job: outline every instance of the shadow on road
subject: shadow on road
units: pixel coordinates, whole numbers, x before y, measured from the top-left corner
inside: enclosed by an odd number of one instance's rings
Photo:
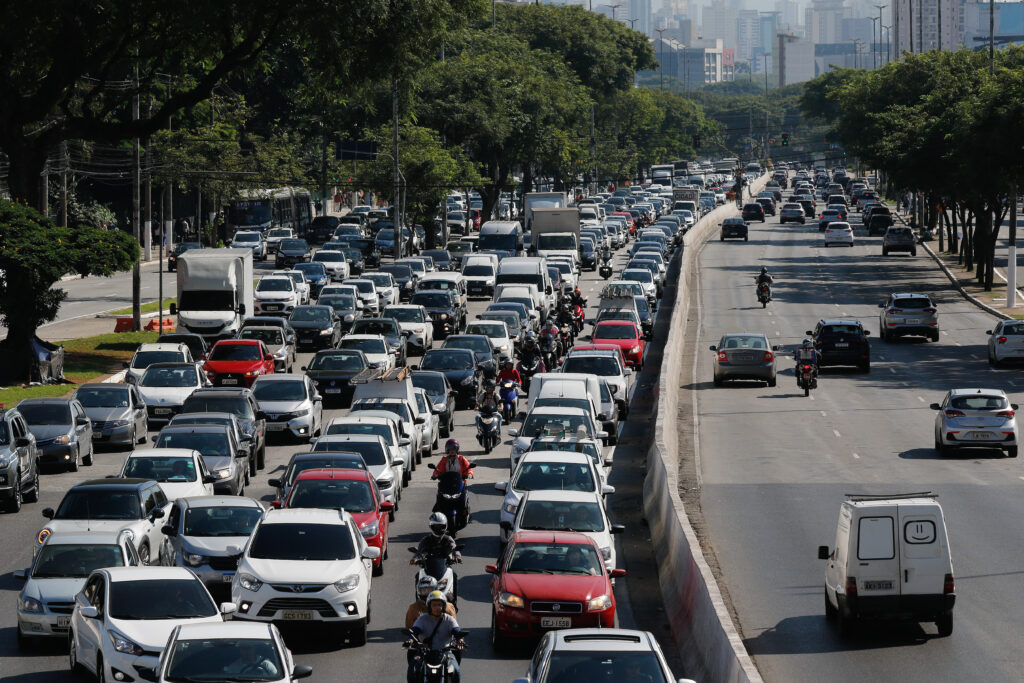
[[[822,614],[789,617],[782,620],[775,626],[762,631],[756,636],[743,639],[744,644],[751,656],[770,655],[816,654],[921,645],[925,643],[932,637],[925,632],[921,625],[915,622],[862,622],[851,637],[842,639],[836,634],[834,626]]]

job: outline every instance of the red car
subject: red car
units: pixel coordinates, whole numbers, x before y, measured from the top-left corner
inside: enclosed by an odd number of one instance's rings
[[[603,320],[596,325],[590,339],[593,344],[614,345],[619,347],[625,359],[627,364],[635,368],[642,368],[645,345],[645,341],[642,334],[638,329],[635,323],[625,320]]]
[[[590,627],[613,628],[616,606],[611,579],[626,575],[625,570],[606,568],[599,548],[591,538],[578,532],[522,531],[512,536],[499,564],[486,566],[484,570],[493,575],[491,582],[492,606],[492,640],[497,648],[507,639],[538,638],[548,630]]]
[[[217,386],[251,386],[255,379],[261,375],[274,373],[274,358],[262,341],[253,339],[234,339],[219,341],[212,347],[203,366],[211,382]]]
[[[470,209],[470,216],[472,221],[472,225],[474,230],[479,231],[481,226],[482,217],[482,213],[480,209]]]
[[[613,350],[619,353],[621,363],[625,368],[626,360],[622,353],[622,347],[616,344],[612,344],[604,343],[600,344],[596,343],[590,344],[579,344],[575,345],[570,349],[569,353],[576,351],[600,351]]]
[[[282,507],[289,508],[324,508],[331,509],[342,508],[350,513],[368,545],[380,549],[380,556],[373,560],[374,573],[378,575],[383,573],[382,563],[386,553],[389,527],[389,513],[395,509],[393,503],[384,501],[372,476],[366,470],[332,469],[311,469],[301,472],[294,482]]]

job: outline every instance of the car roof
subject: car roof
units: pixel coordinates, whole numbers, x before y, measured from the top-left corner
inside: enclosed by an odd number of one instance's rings
[[[357,470],[340,468],[315,468],[311,469],[303,470],[294,481],[293,485],[299,481],[306,480],[357,480],[366,481],[371,476],[369,472],[361,469]]]
[[[246,339],[223,339],[216,342],[215,346],[218,345],[258,345],[262,342],[260,340]]]
[[[89,488],[101,489],[106,488],[116,489],[131,488],[137,488],[145,484],[154,483],[151,479],[129,478],[111,477],[113,478],[96,479],[80,482],[72,486],[72,489]]]
[[[561,502],[597,502],[600,500],[597,492],[588,492],[564,490],[534,490],[526,493],[530,500],[538,501]]]
[[[231,428],[227,425],[221,424],[181,424],[177,425],[169,425],[160,430],[160,434],[167,433],[225,433],[229,432]],[[163,449],[153,449],[157,451]]]
[[[126,530],[122,530],[66,531],[54,531],[45,538],[46,545],[86,544],[90,543],[99,544],[118,544]]]
[[[558,630],[552,632],[552,648],[562,651],[570,650],[583,651],[649,652],[658,649],[656,642],[650,632],[626,629],[576,628],[578,629]]]
[[[863,325],[860,321],[856,320],[846,319],[823,319],[819,321],[819,325]]]
[[[362,423],[367,424],[390,424],[393,420],[383,416],[367,415],[365,413],[375,411],[357,411],[356,413],[338,417],[332,418],[328,424],[328,427],[337,424],[358,424]],[[324,434],[324,436],[335,436],[333,435]]]
[[[260,509],[264,509],[263,504],[252,498],[244,496],[216,495],[211,496],[196,496],[177,499],[191,508],[210,507],[251,507]]]
[[[574,544],[589,545],[596,547],[596,543],[588,536],[582,533],[577,532],[559,531],[519,531],[510,539],[510,543],[522,542]]]
[[[34,404],[69,404],[73,399],[69,398],[51,397],[41,397],[39,398],[29,398],[19,401],[18,406]]]
[[[894,298],[926,298],[930,299],[930,295],[923,293],[902,292],[898,293],[893,293],[889,294]]]
[[[1000,389],[984,388],[960,388],[950,390],[951,396],[982,395],[988,394],[1006,397],[1006,395],[1004,391]]]
[[[175,640],[226,640],[235,641],[244,639],[253,640],[259,639],[273,640],[272,627],[270,623],[233,621],[198,623],[186,623],[179,626]]]
[[[178,342],[173,343],[169,342],[163,342],[159,343],[155,342],[149,343],[142,343],[135,351],[176,351],[180,350],[184,343]]]
[[[230,388],[220,387],[200,387],[193,391],[189,396],[202,395],[222,395],[236,397],[244,395],[246,393],[251,393],[249,389],[245,387]]]
[[[376,334],[346,334],[342,339],[343,341],[347,339],[364,340],[370,339],[373,340],[378,340],[386,342],[386,338],[382,335]]]
[[[144,566],[110,567],[102,569],[114,582],[125,581],[134,581],[189,580],[198,580],[195,574],[183,567],[159,566]]]
[[[143,458],[172,457],[200,456],[198,452],[192,449],[178,448],[150,448],[143,450],[134,450],[128,454],[127,458]]]
[[[375,434],[326,434],[318,439],[318,443],[323,442],[329,443],[342,442],[383,442],[383,438]]]
[[[289,508],[285,509],[269,509],[260,524],[272,524],[277,523],[286,524],[290,523],[333,524],[346,524],[348,513],[342,510],[314,508]]]
[[[275,373],[273,374],[265,374],[258,377],[256,381],[261,383],[289,381],[295,381],[304,382],[306,379],[306,375],[286,373]]]

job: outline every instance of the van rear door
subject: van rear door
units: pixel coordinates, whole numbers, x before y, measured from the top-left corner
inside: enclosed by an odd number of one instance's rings
[[[869,598],[893,595],[898,595],[900,590],[900,558],[897,551],[897,524],[898,510],[896,505],[863,507],[854,521],[856,542],[853,548],[848,566],[848,576],[856,577],[857,583],[858,595]]]
[[[943,593],[945,575],[952,572],[947,547],[946,531],[939,507],[935,504],[900,503],[899,508],[899,532],[901,536],[901,582],[903,595],[939,595]]]

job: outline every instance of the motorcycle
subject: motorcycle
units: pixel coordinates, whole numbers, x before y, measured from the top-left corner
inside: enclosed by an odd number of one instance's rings
[[[468,523],[470,515],[470,506],[467,493],[465,477],[459,472],[445,472],[439,475],[435,503],[431,512],[443,512],[449,521],[449,533],[454,538],[458,530],[464,528]],[[470,468],[475,467],[475,463],[471,463]]]
[[[522,361],[518,362],[517,369],[522,379],[522,386],[525,391],[529,391],[532,376],[537,373],[542,373],[546,371],[546,367],[540,355],[535,353],[532,358],[530,363],[526,364]]]
[[[440,651],[431,649],[430,644],[422,642],[414,631],[410,629],[403,629],[402,633],[413,640],[412,645],[405,645],[413,650],[416,657],[421,663],[417,670],[416,680],[425,683],[447,683],[454,681],[456,652],[464,647],[464,639],[468,636],[468,632],[462,629],[458,629],[453,632],[453,641]]]
[[[549,370],[557,366],[558,350],[558,340],[556,334],[545,332],[541,334],[540,343],[540,347],[543,365]]]
[[[799,362],[797,369],[797,373],[798,387],[803,389],[805,397],[809,395],[811,389],[817,388],[817,381],[814,363],[804,362]]]
[[[458,576],[452,568],[456,561],[454,556],[421,555],[417,547],[411,546],[407,549],[414,555],[413,560],[420,568],[414,577],[413,585],[414,599],[418,599],[416,592],[416,586],[425,575],[434,578],[437,583],[436,589],[445,594],[447,600],[457,607],[458,592],[457,585]],[[464,544],[457,544],[455,549],[460,551],[465,548]]]
[[[574,343],[574,333],[571,325],[567,323],[562,323],[559,329],[560,355],[565,355],[572,347]]]
[[[476,418],[477,434],[477,439],[480,444],[488,455],[500,442],[500,424],[499,415],[495,412],[494,408],[488,405],[482,408]]]
[[[500,385],[499,390],[501,400],[503,417],[506,423],[511,422],[517,414],[517,402],[518,396],[516,383],[510,380],[506,380]]]
[[[572,313],[574,322],[574,335],[578,335],[583,330],[585,319],[585,312],[584,305],[574,304],[572,309]]]
[[[771,289],[770,284],[763,282],[757,284],[757,299],[761,304],[764,309],[771,300]]]
[[[610,250],[606,250],[603,254],[601,266],[599,268],[599,275],[604,279],[609,279],[613,273],[613,269],[611,264],[612,258]]]

